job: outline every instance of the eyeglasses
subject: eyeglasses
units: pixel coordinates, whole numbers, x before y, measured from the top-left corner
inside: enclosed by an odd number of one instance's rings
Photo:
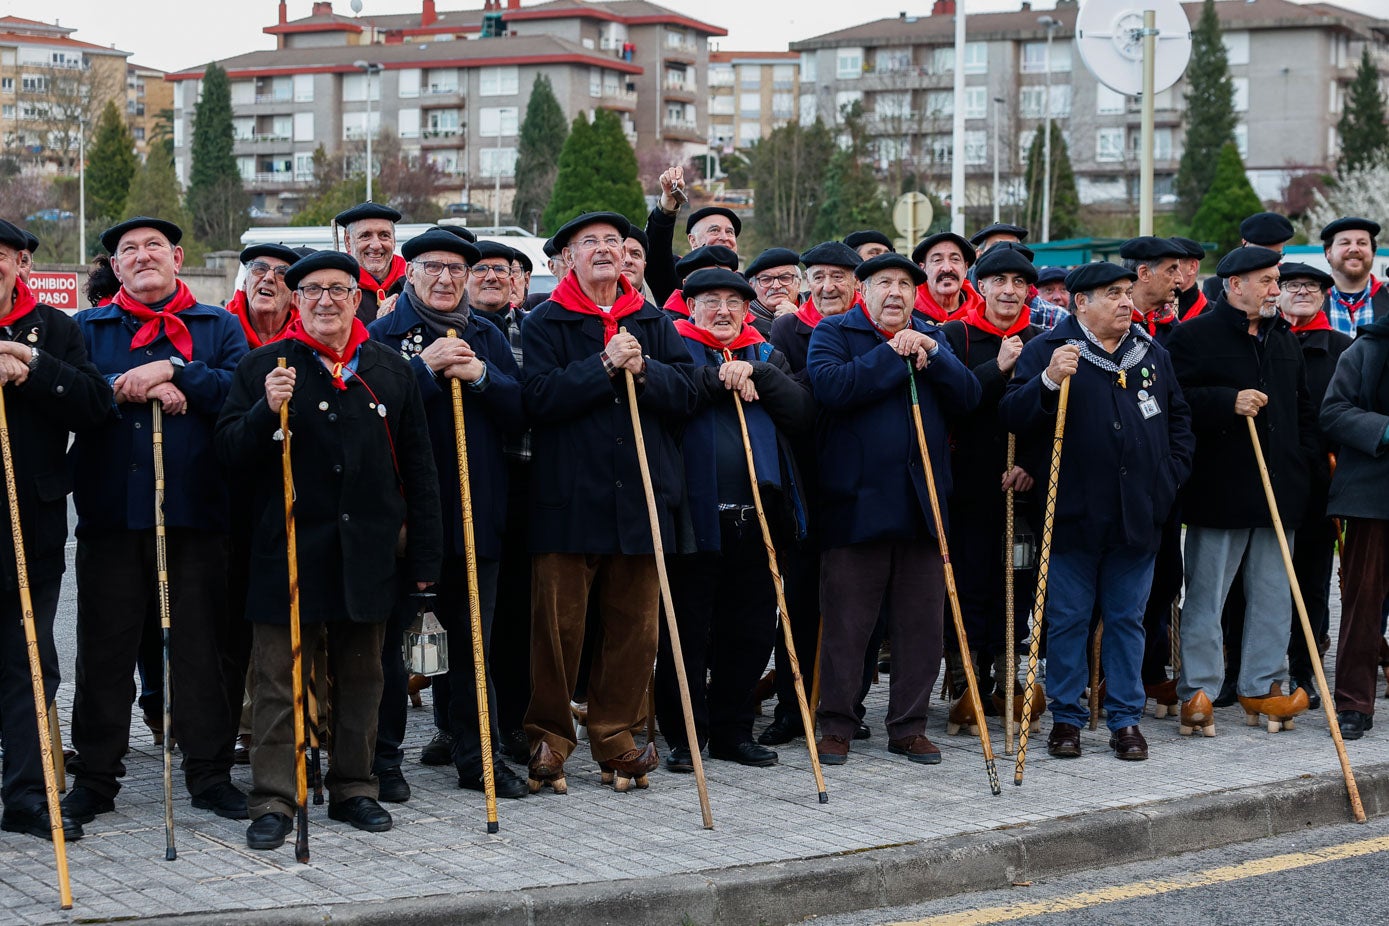
[[[798,276],[794,273],[785,273],[777,275],[761,274],[755,278],[755,282],[764,287],[770,287],[775,284],[784,287],[791,287],[796,281]]]
[[[336,284],[326,287],[316,284],[307,284],[300,286],[297,290],[303,297],[311,302],[318,302],[326,291],[334,302],[344,302],[353,292],[357,291],[358,287]]]
[[[737,296],[724,299],[696,299],[696,305],[706,311],[715,311],[722,307],[726,307],[732,312],[736,313],[742,311],[746,305],[746,301],[742,298]]]
[[[249,276],[256,277],[262,277],[269,273],[272,273],[282,280],[286,275],[288,269],[288,265],[273,266],[262,261],[254,261],[247,265],[247,271]]]
[[[494,274],[498,277],[507,277],[511,275],[511,269],[509,266],[497,265],[474,265],[468,268],[472,277],[479,280],[484,279],[490,274]]]
[[[1284,292],[1295,294],[1319,292],[1321,288],[1320,284],[1310,281],[1280,282],[1280,289]]]
[[[579,240],[575,245],[578,249],[586,251],[592,251],[600,247],[614,249],[620,249],[624,240],[616,236],[609,236],[601,239],[594,237],[587,237]]]
[[[469,270],[468,265],[460,262],[446,263],[438,261],[414,261],[415,265],[420,268],[426,276],[439,277],[446,269],[450,276],[456,279],[465,276]]]

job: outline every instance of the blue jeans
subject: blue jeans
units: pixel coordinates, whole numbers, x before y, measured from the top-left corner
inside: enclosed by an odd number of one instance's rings
[[[1081,701],[1088,681],[1088,630],[1097,607],[1104,621],[1101,660],[1106,686],[1107,727],[1112,731],[1137,724],[1142,716],[1146,698],[1140,674],[1145,643],[1143,619],[1154,567],[1156,552],[1128,546],[1094,550],[1053,551],[1050,563],[1046,612],[1047,686],[1053,722],[1084,726],[1089,720],[1088,706]]]

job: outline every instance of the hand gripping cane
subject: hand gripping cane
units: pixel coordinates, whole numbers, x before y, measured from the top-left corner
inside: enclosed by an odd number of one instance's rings
[[[73,904],[70,885],[65,841],[53,755],[53,746],[32,602],[28,578],[4,392],[0,388],[0,454],[3,458],[6,488],[23,628],[30,672],[48,812],[59,883],[61,909],[70,910]]]
[[[155,479],[154,501],[156,530],[156,562],[162,648],[163,692],[163,778],[165,813],[166,860],[175,860],[177,856],[174,838],[172,772],[172,734],[171,631],[170,598],[167,557],[167,543],[164,513],[165,477],[163,453],[162,404],[157,400],[151,403],[153,452]]]
[[[1020,786],[1023,781],[1027,746],[1031,724],[1033,695],[1039,657],[1049,565],[1062,446],[1071,379],[1068,375],[1061,383],[1055,426],[1036,586],[1034,597],[1029,657],[1018,751],[1015,770],[1014,784]]]
[[[450,378],[458,471],[461,513],[464,534],[465,562],[475,684],[487,819],[487,832],[492,835],[499,832],[488,695],[477,572],[477,561],[461,379]],[[449,328],[446,337],[457,338],[455,329]]]
[[[1249,434],[1260,473],[1273,527],[1278,540],[1290,586],[1301,624],[1322,702],[1338,757],[1355,821],[1359,823],[1366,823],[1366,816],[1334,711],[1333,699],[1327,684],[1316,642],[1294,567],[1259,439],[1254,417],[1246,417]]]
[[[794,644],[781,574],[772,537],[763,507],[742,399],[735,389],[733,393],[734,406],[738,417],[749,474],[753,499],[768,559],[768,564],[774,589],[796,696],[804,728],[807,732],[814,729],[807,701],[803,678]],[[828,803],[828,795],[813,735],[807,734],[806,739],[820,804]],[[725,360],[733,360],[729,350],[723,350]]]
[[[991,792],[997,797],[1001,792],[990,740],[969,648],[956,586],[952,564],[921,415],[915,375],[916,371],[911,358],[906,358],[909,377],[910,395],[915,432],[924,470],[936,533],[943,564],[945,580],[955,629],[960,648],[971,706],[979,721],[980,739]]]

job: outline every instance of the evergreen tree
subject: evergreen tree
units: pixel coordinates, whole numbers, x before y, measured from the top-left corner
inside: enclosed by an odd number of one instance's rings
[[[568,134],[568,127],[548,77],[540,74],[535,80],[520,129],[515,176],[516,189],[512,211],[519,225],[526,226],[544,213],[554,188],[561,154]],[[553,232],[558,226],[543,225],[540,230],[543,235]]]
[[[233,127],[229,80],[225,71],[214,62],[207,66],[202,82],[202,93],[195,112],[191,144],[191,167],[186,199],[195,235],[214,248],[234,246],[247,223],[248,197],[244,190],[233,149]]]
[[[152,144],[145,162],[136,173],[121,218],[128,218],[140,215],[159,217],[185,228],[189,225],[182,203],[182,193],[175,171],[171,138],[165,138]]]
[[[1234,108],[1233,85],[1214,0],[1205,0],[1200,18],[1193,32],[1191,61],[1185,75],[1188,86],[1186,94],[1186,128],[1183,152],[1176,177],[1177,213],[1181,222],[1191,222],[1212,184],[1222,148],[1228,142],[1233,142],[1236,119]]]
[[[1378,70],[1366,44],[1355,77],[1347,92],[1337,130],[1340,146],[1338,161],[1338,173],[1342,176],[1367,168],[1372,168],[1389,162],[1389,126],[1386,122],[1386,104],[1384,94],[1380,91]]]
[[[96,124],[93,141],[87,153],[86,184],[87,209],[89,216],[111,223],[124,215],[127,199],[138,165],[134,150],[135,142],[123,116],[113,101],[108,101]]]
[[[576,117],[561,152],[554,189],[542,220],[545,227],[555,229],[581,213],[593,211],[610,211],[622,214],[634,222],[643,222],[646,212],[645,199],[638,178],[635,154],[623,131],[619,117],[610,110],[598,110],[591,125],[582,114]]]
[[[822,200],[822,186],[827,166],[834,156],[836,149],[835,140],[827,127],[818,118],[812,126],[804,127],[794,120],[775,130],[747,151],[749,180],[754,190],[756,209],[755,225],[762,240],[771,244],[799,249],[816,243],[812,234]]]
[[[861,104],[855,102],[843,115],[850,144],[835,151],[825,171],[822,198],[814,226],[814,239],[819,240],[837,239],[855,230],[874,229],[892,234],[893,226],[890,209],[869,162],[866,134],[863,130]]]
[[[1263,205],[1249,182],[1241,159],[1234,142],[1227,142],[1220,151],[1213,180],[1194,217],[1191,226],[1191,237],[1201,241],[1217,242],[1216,254],[1223,254],[1239,246],[1241,241],[1239,226],[1244,218],[1263,209]]]
[[[1060,126],[1054,119],[1051,126],[1051,208],[1049,230],[1051,240],[1061,240],[1077,236],[1080,231],[1080,203],[1067,145]],[[1027,200],[1022,222],[1040,241],[1044,200],[1043,183],[1045,165],[1044,138],[1043,130],[1038,130],[1034,135],[1028,152],[1024,178]]]

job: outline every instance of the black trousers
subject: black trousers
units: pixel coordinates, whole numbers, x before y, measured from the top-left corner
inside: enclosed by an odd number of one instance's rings
[[[1336,536],[1331,519],[1323,518],[1308,522],[1298,529],[1292,558],[1295,572],[1312,627],[1314,639],[1319,642],[1329,631],[1329,596]],[[1290,677],[1306,684],[1314,686],[1315,675],[1300,621],[1295,610],[1288,645]]]
[[[378,708],[377,734],[372,771],[372,775],[379,775],[386,769],[400,768],[403,757],[403,744],[407,725],[408,693],[408,674],[402,648],[404,631],[415,615],[415,604],[409,596],[415,589],[415,582],[402,579],[398,584],[396,599],[384,627],[381,654],[383,689]]]
[[[453,557],[445,560],[442,573],[443,577],[437,588],[438,596],[436,613],[449,635],[449,670],[446,675],[447,683],[449,731],[454,735],[453,760],[461,775],[480,778],[483,771],[478,705],[465,565],[462,558]],[[494,762],[500,749],[498,699],[493,681],[494,671],[490,663],[498,582],[499,562],[480,559],[477,564],[480,617],[486,675],[489,721]]]
[[[1152,584],[1143,619],[1145,643],[1142,665],[1142,680],[1145,685],[1158,684],[1168,677],[1166,667],[1170,660],[1170,631],[1171,605],[1181,592],[1183,580],[1180,513],[1174,511],[1163,526],[1160,546],[1155,560]]]
[[[3,747],[3,777],[0,781],[0,800],[8,810],[28,811],[47,806],[31,675],[17,587],[3,591],[3,603],[0,607],[0,743]],[[55,578],[30,587],[46,703],[52,702],[60,680],[60,670],[53,638],[53,626],[62,578]]]
[[[752,692],[769,660],[777,630],[776,600],[759,523],[754,516],[748,520],[721,520],[721,551],[668,558],[670,581],[697,733],[701,748],[706,742],[723,749],[751,740],[754,709]],[[671,747],[688,745],[670,640],[663,620],[658,651],[656,681],[656,710],[661,729]]]
[[[141,640],[141,629],[147,611],[158,606],[155,531],[111,531],[78,539],[76,552],[77,600],[76,690],[72,722],[72,744],[78,754],[69,767],[77,785],[89,787],[105,797],[115,797],[126,770],[123,761],[128,749],[131,714],[131,681]],[[173,730],[184,756],[181,765],[189,792],[195,795],[218,783],[228,781],[236,729],[227,701],[219,643],[225,637],[227,620],[227,538],[223,534],[170,527],[166,541],[170,591]]]
[[[802,545],[778,550],[779,564],[783,574],[788,615],[783,615],[783,620],[789,619],[806,697],[810,699],[819,644],[820,613],[819,594],[820,574],[819,570],[820,554],[809,540]],[[795,728],[801,727],[798,699],[795,692],[793,675],[783,633],[777,632],[775,636],[776,703],[774,720],[791,719]],[[808,704],[813,717],[816,705]]]
[[[497,578],[495,613],[492,644],[489,654],[491,677],[496,689],[495,707],[498,726],[504,731],[522,731],[531,693],[530,657],[531,631],[531,557],[527,525],[529,508],[530,464],[508,460],[508,511]]]

